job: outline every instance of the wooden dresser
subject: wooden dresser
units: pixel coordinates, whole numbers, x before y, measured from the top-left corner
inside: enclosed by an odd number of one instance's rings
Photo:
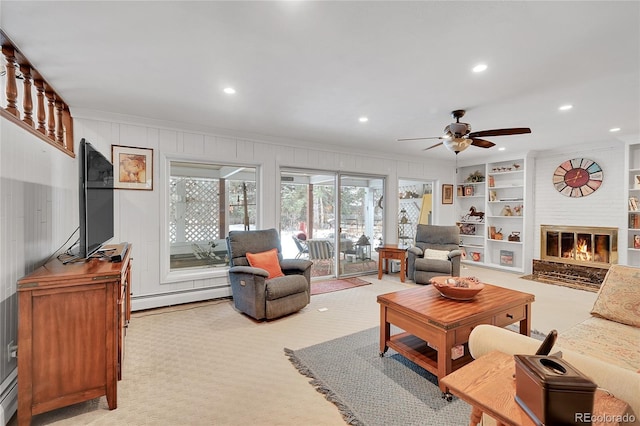
[[[65,265],[55,259],[18,281],[19,312],[18,321],[18,425],[29,425],[33,415],[106,395],[109,409],[117,409],[117,382],[122,376],[125,331],[130,318],[131,272],[131,245],[121,262],[113,263],[104,260],[92,259],[84,263],[73,263]]]

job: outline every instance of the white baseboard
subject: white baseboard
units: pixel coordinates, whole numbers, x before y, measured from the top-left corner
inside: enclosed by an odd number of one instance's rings
[[[5,426],[11,419],[17,410],[18,401],[17,374],[17,369],[14,369],[10,375],[3,381],[0,387],[0,425]]]
[[[231,296],[231,290],[230,286],[223,286],[225,287],[196,289],[166,294],[132,297],[132,311],[142,310],[175,305],[195,302]]]

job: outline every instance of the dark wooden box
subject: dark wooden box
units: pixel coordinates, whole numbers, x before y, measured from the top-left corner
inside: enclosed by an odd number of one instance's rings
[[[576,421],[585,417],[582,413],[592,413],[596,386],[593,382],[561,358],[546,356],[514,355],[515,363],[516,395],[515,399],[518,404],[537,425],[577,425],[592,424],[589,422]]]

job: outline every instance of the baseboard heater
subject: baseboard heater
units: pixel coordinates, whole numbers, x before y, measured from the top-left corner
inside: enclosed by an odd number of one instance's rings
[[[17,369],[14,369],[8,377],[4,380],[0,386],[0,425],[3,426],[9,422],[17,410],[18,400],[17,375]]]

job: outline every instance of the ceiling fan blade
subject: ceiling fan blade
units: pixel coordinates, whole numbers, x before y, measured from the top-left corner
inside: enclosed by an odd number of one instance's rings
[[[490,148],[496,145],[495,144],[495,143],[482,139],[474,138],[470,138],[472,141],[472,145],[483,148]]]
[[[490,136],[498,136],[509,135],[524,134],[531,133],[531,128],[509,128],[507,129],[501,129],[487,130],[468,133],[470,138]]]
[[[429,150],[433,148],[437,147],[444,144],[442,143],[444,142],[439,142],[441,143],[438,143],[427,148],[423,149],[423,151]]]
[[[407,138],[397,139],[397,141],[408,141],[419,140],[436,139],[442,139],[442,137],[422,137],[420,138]]]

